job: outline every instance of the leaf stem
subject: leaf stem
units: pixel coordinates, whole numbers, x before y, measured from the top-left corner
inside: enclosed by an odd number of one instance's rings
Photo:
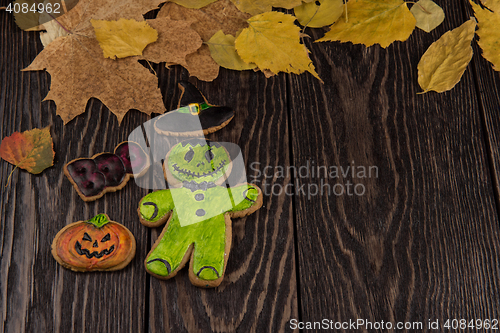
[[[433,14],[432,13],[426,10],[422,5],[417,2],[410,1],[406,1],[406,3],[410,3],[414,5],[416,5],[422,9],[422,11],[425,11],[423,12],[429,15]]]
[[[421,5],[417,3],[415,4],[420,7],[426,14],[431,15],[432,13],[428,11]]]
[[[349,1],[345,0],[344,0],[345,12],[345,20],[347,24],[348,22],[348,17],[347,2]]]
[[[321,2],[319,6],[318,5],[315,12],[311,17],[309,20],[304,26],[302,30],[302,32],[303,34],[305,30],[308,25],[314,18],[317,14],[321,5]]]
[[[18,168],[17,164],[10,173],[7,179],[7,185],[6,183],[5,188],[7,188],[9,186],[13,172]]]
[[[146,59],[145,59],[149,66],[152,71],[154,72],[155,76],[158,76],[156,72],[151,65],[151,63]]]
[[[14,169],[11,171],[8,177],[6,187],[10,184],[11,177],[14,171],[25,161],[30,157],[34,150],[33,148],[33,150],[29,152],[27,156],[17,164],[16,164]]]

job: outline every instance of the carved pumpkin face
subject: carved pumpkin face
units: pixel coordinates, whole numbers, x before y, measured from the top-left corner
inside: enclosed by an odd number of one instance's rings
[[[135,254],[135,239],[129,230],[120,224],[109,220],[105,214],[100,214],[89,220],[73,223],[62,229],[56,236],[52,244],[52,253],[57,261],[62,265],[73,270],[78,271],[115,270],[125,267],[131,260]]]

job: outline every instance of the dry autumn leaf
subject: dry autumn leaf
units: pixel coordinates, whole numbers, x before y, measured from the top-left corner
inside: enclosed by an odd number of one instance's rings
[[[65,123],[84,112],[88,101],[92,97],[97,98],[115,114],[120,122],[129,109],[137,109],[147,114],[164,112],[163,98],[157,85],[157,78],[139,63],[136,57],[113,60],[104,58],[90,21],[91,18],[98,20],[117,20],[121,18],[143,21],[142,14],[156,7],[163,0],[127,0],[103,2],[96,0],[80,0],[73,10],[57,19],[67,32],[67,36],[57,38],[48,45],[25,70],[47,70],[51,75],[51,89],[44,100],[55,100],[57,111]],[[186,22],[171,22],[165,23],[167,19],[147,21],[158,33],[158,41],[152,44],[144,51],[143,58],[151,61],[182,62],[188,54],[193,53],[201,44],[201,40]],[[169,30],[163,33],[156,25],[168,25]],[[165,48],[165,43],[174,46]]]
[[[339,19],[344,11],[344,5],[343,0],[321,0],[303,4],[294,8],[294,13],[301,25],[316,28],[320,28],[332,24]]]
[[[500,12],[490,12],[471,2],[478,22],[478,29],[476,33],[479,37],[478,43],[482,50],[483,57],[493,64],[494,71],[500,71],[500,32],[499,28],[500,16]]]
[[[158,13],[157,18],[168,17],[173,20],[190,22],[190,28],[197,32],[205,43],[218,31],[221,30],[226,34],[234,35],[240,30],[248,26],[247,20],[251,15],[240,12],[230,0],[219,0],[200,9],[189,9],[170,2],[165,4]],[[184,65],[191,75],[203,81],[211,81],[218,77],[219,70],[219,66],[211,57],[208,45],[203,45],[196,51],[186,56],[186,65]],[[168,61],[165,66],[172,65]]]
[[[117,21],[95,20],[89,20],[94,28],[95,35],[98,42],[104,53],[104,57],[113,59],[118,58],[125,58],[130,56],[141,55],[145,47],[158,39],[158,34],[156,30],[152,28],[144,21],[139,22],[132,19],[128,20],[123,18]]]
[[[500,13],[500,0],[481,0],[481,3],[488,8],[494,12],[499,13]]]
[[[57,38],[46,47],[26,70],[41,70],[46,69],[51,75],[51,88],[44,100],[54,100],[57,107],[57,114],[60,115],[65,124],[85,111],[88,100],[93,97],[97,98],[115,114],[120,122],[128,111],[133,108],[148,114],[165,112],[161,94],[157,86],[156,77],[133,58],[129,58],[114,60],[103,58],[101,49],[96,39],[73,34],[70,36]]]
[[[416,20],[416,27],[417,27],[427,32],[431,31],[441,24],[444,20],[445,16],[443,9],[431,0],[421,0],[412,6],[410,11],[414,16]]]
[[[180,6],[174,3],[169,2],[163,5],[156,18],[167,17],[173,20],[182,21],[187,21],[191,22],[191,28],[199,34],[204,42],[207,42],[217,31],[221,30],[226,34],[230,34],[234,36],[239,31],[249,26],[247,21],[251,16],[238,10],[238,8],[229,0],[220,0],[200,9],[191,9]]]
[[[312,75],[321,80],[316,72],[313,64],[308,55],[308,50],[304,45],[300,43],[300,28],[294,24],[295,17],[278,12],[269,12],[257,15],[247,20],[250,26],[242,31],[236,39],[235,44],[238,53],[243,60],[248,63],[255,63],[261,70],[269,70],[274,73],[282,72],[299,74],[305,71],[310,72]]]
[[[171,0],[172,3],[175,3],[182,6],[187,8],[191,8],[198,9],[206,6],[218,0]]]
[[[191,76],[194,76],[201,80],[206,81],[212,81],[218,76],[219,72],[219,65],[215,62],[211,56],[210,51],[207,45],[204,45],[197,50],[197,51],[186,56],[186,68]]]
[[[302,2],[309,3],[315,0],[230,0],[243,12],[248,13],[252,15],[255,15],[271,11],[273,7],[291,9],[298,6],[302,4]]]
[[[429,47],[422,57],[418,65],[418,82],[424,93],[430,91],[435,91],[440,93],[452,89],[460,80],[472,57],[473,53],[471,42],[474,36],[476,23],[472,18],[459,27],[453,30],[447,32]]]
[[[8,162],[33,174],[38,174],[47,168],[53,165],[53,160],[54,156],[53,145],[49,127],[41,129],[33,129],[21,133],[17,132],[14,133],[10,136],[3,139],[0,145],[0,157]]]
[[[343,16],[332,26],[330,31],[326,33],[324,37],[318,40],[319,42],[328,41],[336,41],[358,43],[368,46],[379,43],[383,48],[388,46],[395,41],[405,41],[411,34],[414,29],[416,20],[408,9],[406,3],[401,0],[388,0],[384,1],[380,0],[375,1],[371,0],[359,0],[357,1],[349,1],[347,5],[348,21]]]
[[[236,51],[235,44],[235,37],[231,35],[225,35],[221,30],[212,36],[212,38],[206,43],[209,47],[211,54],[212,58],[217,62],[217,64],[225,68],[236,70],[247,70],[256,68],[256,64],[249,64],[243,61]]]
[[[176,21],[166,17],[147,20],[147,22],[150,26],[159,32],[158,40],[150,45],[145,49],[143,55],[139,58],[157,63],[161,62],[165,62],[169,64],[179,64],[185,67],[187,66],[187,56],[197,51],[202,45],[202,40],[199,35],[191,27],[191,21]]]

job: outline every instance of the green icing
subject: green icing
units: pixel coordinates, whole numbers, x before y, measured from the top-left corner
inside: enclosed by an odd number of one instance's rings
[[[167,276],[178,268],[192,245],[194,246],[193,261],[193,273],[203,280],[209,281],[218,279],[224,272],[226,231],[225,217],[227,213],[245,210],[255,205],[259,195],[259,190],[255,187],[247,184],[229,189],[225,187],[215,185],[214,182],[224,176],[230,166],[230,158],[224,147],[216,144],[209,145],[203,140],[198,139],[179,143],[172,148],[168,156],[167,166],[171,174],[178,180],[182,182],[185,187],[157,191],[149,194],[141,200],[139,211],[142,219],[154,224],[172,211],[172,216],[161,238],[151,251],[146,260],[146,264],[148,271],[159,276]],[[189,107],[179,109],[178,112],[190,112]],[[193,185],[193,182],[200,185],[205,184],[201,188]]]
[[[177,109],[175,112],[187,114],[199,114],[199,112],[200,112],[211,107],[211,106],[204,102],[200,104],[198,104],[194,103]]]
[[[139,208],[141,216],[143,219],[153,223],[157,221],[163,217],[167,214],[174,208],[174,204],[172,200],[172,196],[169,189],[165,190],[161,190],[153,192],[145,196],[141,201],[140,208]],[[155,212],[155,206],[150,204],[143,204],[146,203],[152,203],[156,204],[157,209],[157,213],[156,218],[150,219]]]
[[[233,212],[245,210],[253,206],[257,200],[259,195],[259,191],[255,187],[251,185],[241,185],[243,186],[234,187],[229,189],[232,205],[233,206],[231,210],[229,210]]]
[[[173,215],[162,238],[146,259],[148,271],[160,276],[167,276],[179,267],[191,244],[194,244],[193,265],[193,271],[200,279],[209,281],[219,278],[224,271],[225,240],[226,236],[225,216],[226,212],[234,212],[244,210],[253,206],[258,198],[259,191],[253,186],[245,184],[241,186],[228,189],[220,186],[210,188],[205,191],[201,190],[192,191],[186,188],[156,191],[144,197],[141,201],[140,212],[143,218],[147,220],[154,212],[154,206],[143,204],[148,202],[155,203],[158,208],[158,215],[150,221],[155,222],[173,209]],[[201,208],[206,214],[200,217],[196,213]]]
[[[176,213],[175,212],[161,240],[147,258],[147,269],[154,274],[162,276],[168,276],[169,271],[163,260],[169,263],[171,272],[177,269],[182,261],[191,244],[194,244],[193,267],[194,274],[201,272],[199,277],[206,280],[214,280],[218,278],[217,274],[211,269],[205,269],[200,272],[202,267],[209,266],[214,268],[220,275],[224,270],[224,261],[225,239],[226,232],[224,215],[218,215],[200,223],[190,225],[185,227],[181,227]]]
[[[211,106],[204,102],[200,104],[199,105],[202,111],[203,110],[210,108]]]
[[[192,192],[191,190],[183,188],[177,189],[172,189],[172,197],[176,207],[177,215],[181,226],[185,226],[198,223],[214,216],[223,214],[232,209],[232,207],[228,191],[225,187],[217,186],[204,191],[200,190]],[[196,195],[203,195],[204,199],[199,201],[196,200]],[[201,210],[205,213],[199,217],[196,213]]]
[[[109,222],[109,220],[105,214],[99,214],[94,217],[90,219],[87,221],[85,222],[93,224],[96,228],[100,228]]]
[[[167,165],[170,172],[174,177],[180,181],[195,181],[199,183],[204,181],[213,182],[225,175],[230,163],[230,158],[225,148],[221,146],[217,147],[214,146],[195,144],[181,142],[172,148],[170,152]]]
[[[190,114],[191,113],[190,111],[190,107],[188,106],[183,106],[185,107],[178,108],[175,112],[186,114]]]

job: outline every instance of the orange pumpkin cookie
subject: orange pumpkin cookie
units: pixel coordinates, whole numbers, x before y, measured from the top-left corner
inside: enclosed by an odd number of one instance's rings
[[[86,272],[93,271],[112,271],[122,269],[132,260],[135,255],[136,249],[136,242],[132,233],[125,227],[117,222],[111,221],[106,214],[100,214],[87,221],[81,221],[70,224],[65,227],[58,232],[53,241],[51,250],[52,254],[58,263],[65,267],[74,271]]]

